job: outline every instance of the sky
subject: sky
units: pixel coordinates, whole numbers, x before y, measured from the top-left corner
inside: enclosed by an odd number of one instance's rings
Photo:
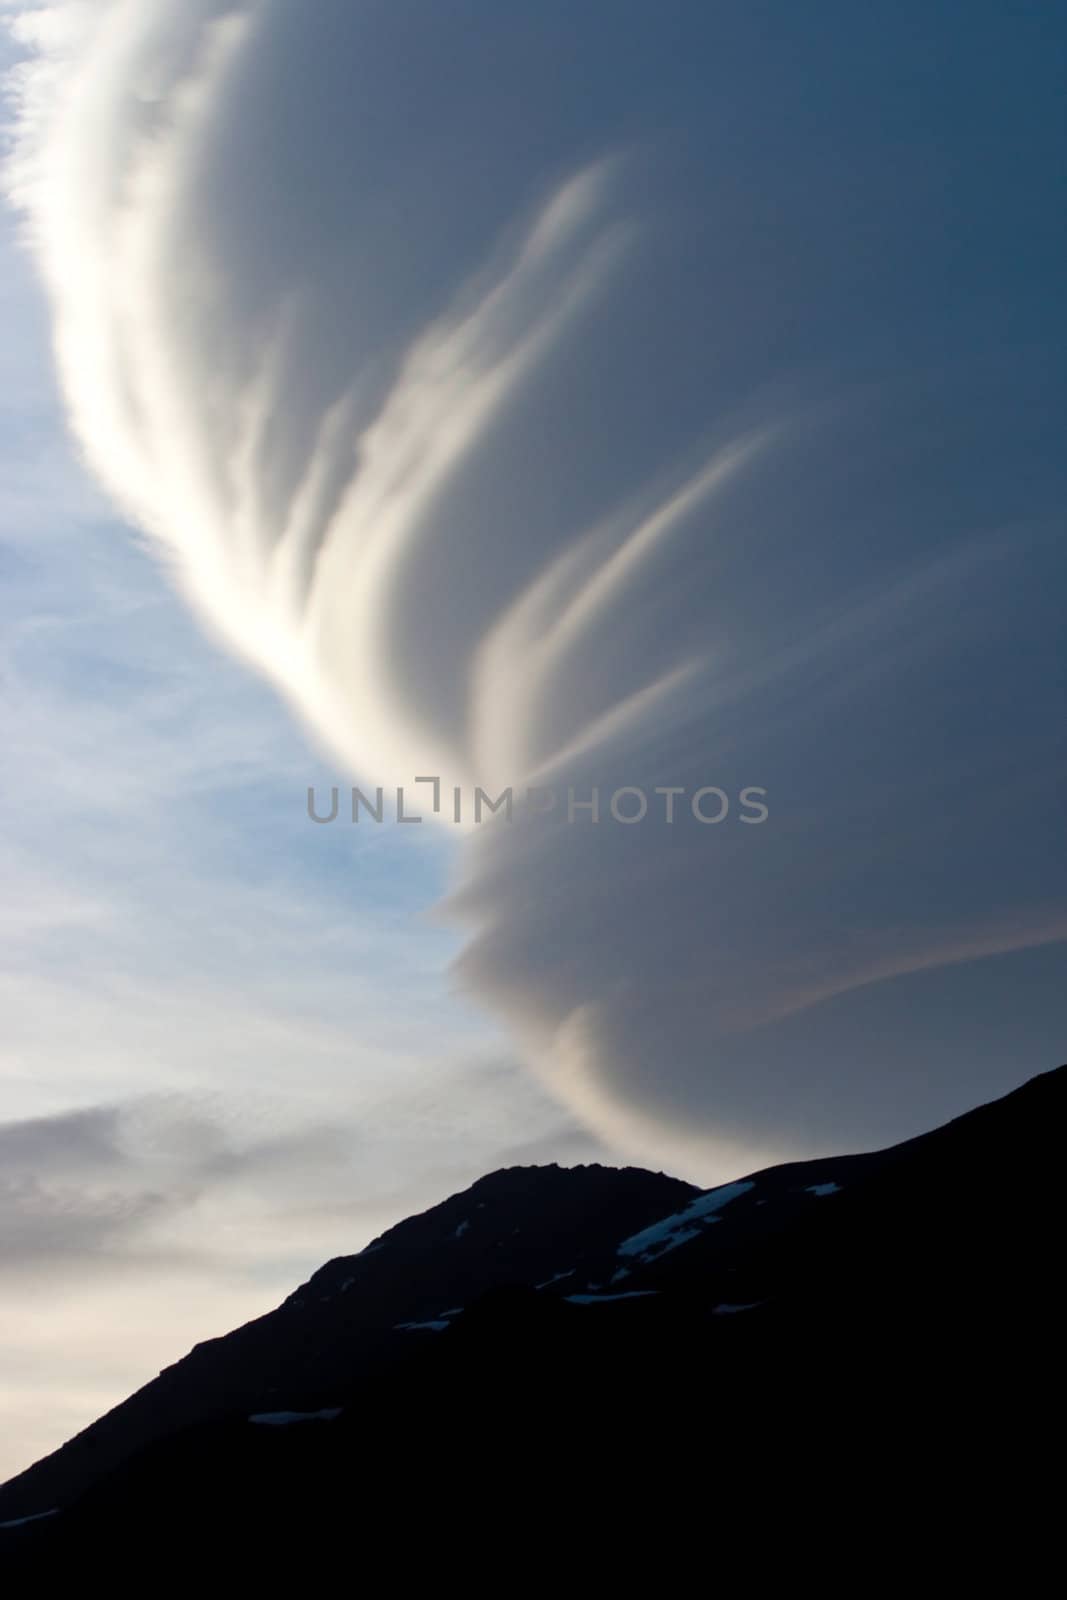
[[[305,789],[343,781],[276,696],[207,638],[140,537],[94,488],[66,434],[52,376],[45,308],[10,213],[0,231],[0,748],[0,989],[0,1479],[28,1466],[194,1345],[273,1307],[327,1258],[356,1251],[384,1228],[505,1164],[614,1158],[524,1074],[507,1039],[453,994],[447,969],[458,940],[425,913],[445,882],[447,842],[419,828],[325,829],[308,823]]]
[[[785,1157],[878,1146],[923,1130],[1061,1060],[1065,969],[1063,404],[1062,19],[1048,6],[905,0],[891,8],[621,0],[506,8],[488,0],[103,0],[94,6],[10,4],[8,206],[0,249],[0,567],[2,583],[4,1051],[0,1089],[2,1380],[12,1470],[57,1442],[192,1343],[275,1303],[308,1270],[492,1167],[519,1160],[637,1159],[711,1184]],[[442,813],[417,826],[346,822],[346,785],[429,795],[417,775],[440,778]],[[472,823],[475,788],[552,797],[551,810]],[[308,820],[307,787],[343,795],[335,823]]]

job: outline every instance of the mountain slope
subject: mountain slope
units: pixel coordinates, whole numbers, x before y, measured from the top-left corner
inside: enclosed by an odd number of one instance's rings
[[[619,1233],[643,1228],[699,1192],[690,1184],[637,1169],[549,1167],[497,1171],[423,1214],[401,1221],[357,1255],[329,1261],[277,1309],[221,1338],[206,1341],[61,1448],[0,1489],[0,1521],[23,1517],[66,1502],[148,1443],[179,1428],[233,1414],[327,1408],[340,1391],[418,1356],[421,1326],[501,1285],[540,1283],[556,1274],[562,1262],[582,1275],[611,1250]]]
[[[1062,1188],[1058,1173],[1067,1089],[1064,1067],[929,1134],[879,1153],[776,1167],[705,1194],[661,1175],[596,1168],[509,1169],[390,1231],[359,1256],[329,1263],[272,1315],[204,1346],[1,1492],[0,1516],[11,1519],[69,1507],[6,1534],[14,1558],[59,1562],[160,1541],[194,1562],[209,1544],[249,1570],[277,1562],[257,1541],[276,1520],[299,1542],[359,1516],[394,1539],[410,1524],[436,1548],[450,1547],[471,1505],[497,1529],[529,1542],[531,1508],[551,1500],[554,1527],[591,1501],[637,1506],[639,1518],[676,1519],[736,1498],[739,1483],[784,1481],[793,1497],[812,1492],[811,1472],[872,1484],[1003,1468],[1025,1477],[1035,1416],[1052,1418],[1060,1404]]]

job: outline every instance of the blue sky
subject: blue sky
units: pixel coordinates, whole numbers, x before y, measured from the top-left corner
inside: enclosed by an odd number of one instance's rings
[[[449,839],[426,828],[314,828],[305,817],[305,787],[345,781],[312,746],[278,696],[205,636],[136,532],[120,523],[86,477],[68,444],[54,393],[44,312],[8,216],[0,243],[0,681],[4,782],[0,805],[0,987],[4,1024],[0,1071],[0,1406],[6,1418],[0,1476],[17,1471],[195,1343],[271,1306],[329,1255],[355,1251],[384,1226],[509,1160],[580,1159],[599,1149],[531,1085],[491,1026],[452,995],[447,970],[457,937],[424,914],[447,880]]]

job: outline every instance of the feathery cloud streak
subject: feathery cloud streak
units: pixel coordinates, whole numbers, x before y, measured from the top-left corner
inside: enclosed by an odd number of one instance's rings
[[[793,1146],[891,1138],[1021,1076],[991,1024],[1026,986],[1016,1045],[1044,1051],[1066,919],[1054,845],[1062,762],[1052,740],[1061,665],[1055,648],[1058,371],[1047,338],[1054,303],[1054,89],[1039,21],[977,10],[964,39],[952,6],[907,4],[877,22],[834,4],[812,19],[790,6],[398,4],[116,0],[108,5],[24,10],[18,25],[40,54],[25,70],[14,183],[53,302],[58,358],[74,427],[95,470],[130,517],[153,533],[194,603],[231,644],[274,679],[360,780],[393,785],[435,771],[446,785],[681,788],[766,788],[772,812],[764,827],[706,826],[684,810],[676,824],[491,826],[464,841],[451,908],[471,929],[460,975],[514,1026],[552,1089],[610,1136]]]

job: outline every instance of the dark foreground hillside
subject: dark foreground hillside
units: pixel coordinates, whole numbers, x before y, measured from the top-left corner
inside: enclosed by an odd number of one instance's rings
[[[810,1536],[844,1541],[874,1515],[891,1544],[921,1517],[944,1529],[967,1508],[969,1554],[1018,1501],[1041,1531],[1061,1422],[1063,1156],[1067,1067],[929,1134],[883,1152],[777,1167],[707,1193],[659,1174],[601,1168],[510,1168],[391,1230],[358,1256],[331,1261],[275,1312],[195,1351],[61,1449],[0,1489],[0,1569],[48,1580],[75,1576],[152,1591],[162,1582],[232,1579],[320,1588],[316,1563],[341,1561],[373,1589],[475,1581],[505,1593],[553,1570],[662,1583],[682,1553],[741,1568],[754,1581],[791,1554],[801,1516]]]

